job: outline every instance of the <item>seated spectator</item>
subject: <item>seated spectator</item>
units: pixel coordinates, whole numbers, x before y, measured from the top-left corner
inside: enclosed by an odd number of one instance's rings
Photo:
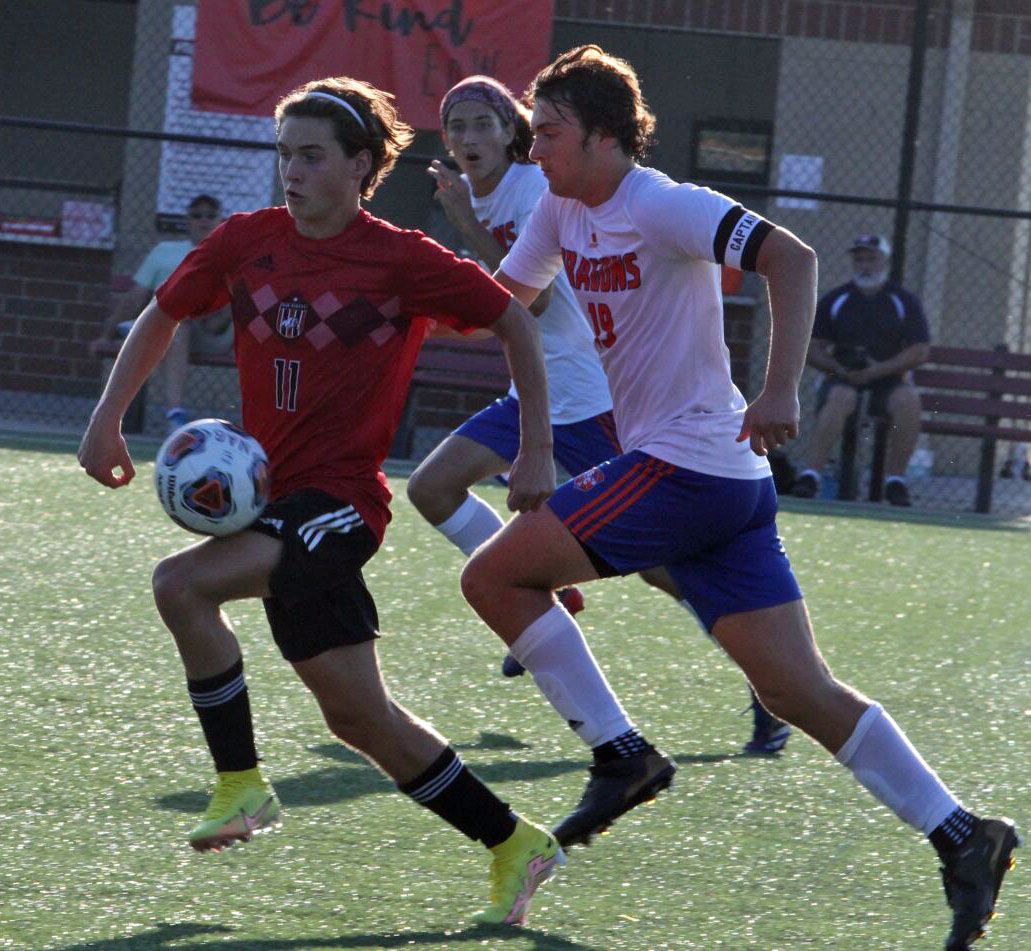
[[[153,293],[170,275],[195,245],[205,238],[222,221],[221,204],[216,198],[202,194],[194,198],[187,207],[188,239],[160,241],[149,253],[134,275],[132,287],[120,296],[99,337],[90,348],[95,353],[99,344],[126,334],[135,316],[141,312]],[[191,417],[183,405],[183,395],[191,351],[210,353],[228,352],[232,348],[233,332],[231,316],[227,307],[201,320],[191,321],[177,333],[162,363],[165,413],[169,432],[188,422]]]
[[[865,233],[857,237],[849,249],[853,268],[853,279],[823,296],[819,302],[806,362],[826,374],[818,393],[816,422],[805,465],[792,487],[792,495],[809,499],[819,494],[821,474],[862,394],[869,392],[868,415],[890,417],[891,424],[885,460],[885,497],[893,506],[911,505],[905,474],[919,435],[921,409],[920,396],[912,384],[910,371],[928,359],[930,331],[918,297],[888,279],[891,246],[884,237]]]

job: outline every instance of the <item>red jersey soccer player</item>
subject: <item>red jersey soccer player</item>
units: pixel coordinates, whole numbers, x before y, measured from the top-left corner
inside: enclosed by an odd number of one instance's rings
[[[375,648],[378,618],[360,568],[379,546],[389,515],[387,482],[380,468],[398,421],[416,356],[431,318],[461,331],[489,325],[505,346],[522,407],[522,451],[513,468],[509,505],[520,512],[536,508],[555,486],[543,360],[532,316],[472,262],[460,260],[418,232],[403,231],[369,215],[361,206],[390,170],[413,133],[399,118],[386,92],[341,76],[313,82],[290,93],[276,106],[277,146],[286,206],[232,217],[193,250],[133,325],[81,443],[78,460],[90,476],[115,489],[135,475],[119,428],[124,410],[171,342],[180,319],[232,305],[245,427],[265,446],[272,473],[271,503],[254,527],[231,537],[208,539],[160,562],[154,574],[155,602],[182,655],[191,697],[216,765],[217,783],[211,806],[189,840],[197,850],[218,849],[278,821],[279,807],[272,789],[259,772],[240,648],[220,606],[234,599],[262,597],[276,644],[319,703],[331,731],[377,764],[406,794],[493,851],[491,906],[479,917],[488,922],[522,923],[533,891],[563,858],[551,834],[520,819],[468,770],[442,736],[392,700],[380,677]]]

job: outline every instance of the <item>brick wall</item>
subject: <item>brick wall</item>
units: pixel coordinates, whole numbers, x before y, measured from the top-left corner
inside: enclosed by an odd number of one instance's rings
[[[699,0],[555,0],[555,18],[584,22],[623,24],[677,30],[694,30],[779,37],[802,37],[888,44],[909,44],[912,40],[916,0]],[[1031,0],[975,0],[972,47],[979,51],[1031,55]],[[929,45],[940,48],[948,43],[951,0],[932,0],[929,27]]]
[[[0,370],[0,389],[92,397],[99,392],[101,363],[88,352],[88,342],[95,338],[109,310],[112,253],[104,251],[0,241],[0,352],[4,357]]]
[[[734,383],[747,399],[754,399],[759,393],[751,392],[750,379],[752,364],[753,348],[757,345],[755,328],[756,304],[724,300],[724,338],[730,354],[731,374]]]

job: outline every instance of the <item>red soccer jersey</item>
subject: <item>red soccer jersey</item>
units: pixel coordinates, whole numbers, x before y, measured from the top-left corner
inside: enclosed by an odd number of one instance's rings
[[[362,211],[341,234],[323,241],[301,237],[285,207],[232,216],[194,249],[155,294],[161,310],[177,320],[208,313],[231,302],[245,428],[257,438],[269,456],[274,500],[300,488],[319,488],[352,503],[380,540],[389,519],[390,494],[381,467],[399,422],[412,373],[430,318],[462,331],[492,324],[507,306],[512,297],[473,262],[460,259],[418,231],[401,230]]]

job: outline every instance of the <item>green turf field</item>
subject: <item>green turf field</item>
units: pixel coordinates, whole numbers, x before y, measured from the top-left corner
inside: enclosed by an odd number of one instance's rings
[[[677,606],[634,579],[590,585],[584,629],[621,697],[646,734],[676,756],[681,766],[675,787],[653,807],[638,808],[593,848],[572,850],[568,868],[537,896],[529,929],[486,933],[463,924],[485,897],[488,867],[483,851],[398,794],[380,774],[330,738],[310,697],[276,654],[257,603],[230,607],[244,649],[260,750],[285,807],[283,828],[219,855],[194,855],[184,837],[204,807],[211,769],[170,638],[160,624],[148,591],[152,564],[191,540],[159,511],[146,463],[134,484],[113,494],[86,479],[68,451],[0,450],[0,949],[100,951],[338,949],[475,947],[580,951],[623,949],[939,949],[948,926],[932,848],[878,805],[823,751],[796,735],[782,757],[766,761],[737,755],[750,729],[742,679]],[[807,595],[824,653],[839,676],[883,702],[946,781],[973,807],[1031,824],[1031,620],[1028,533],[983,522],[891,521],[811,505],[781,514],[781,530]],[[415,516],[396,478],[395,521],[366,575],[381,610],[383,670],[397,697],[448,735],[482,776],[530,818],[553,823],[576,801],[585,779],[586,753],[526,680],[504,681],[497,673],[502,650],[465,605],[457,588],[461,557]],[[1031,847],[1006,882],[986,951],[1031,948]]]

